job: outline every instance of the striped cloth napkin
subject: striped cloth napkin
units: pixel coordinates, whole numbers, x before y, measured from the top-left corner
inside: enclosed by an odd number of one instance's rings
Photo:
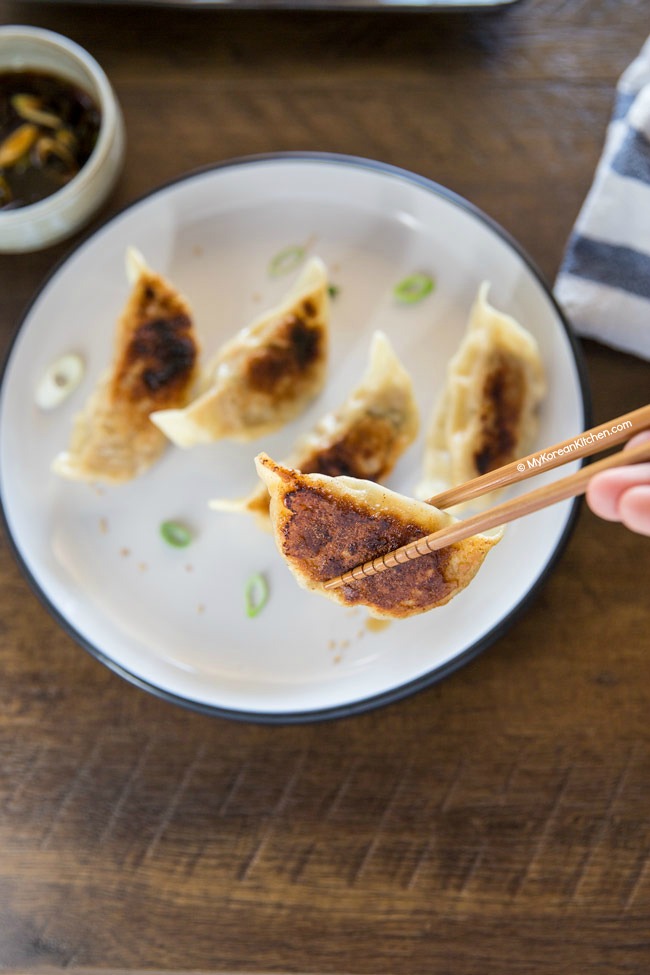
[[[638,57],[630,64],[619,80],[614,110],[607,132],[604,148],[594,178],[567,245],[555,286],[555,295],[578,334],[596,339],[612,347],[650,359],[650,41],[649,37]]]

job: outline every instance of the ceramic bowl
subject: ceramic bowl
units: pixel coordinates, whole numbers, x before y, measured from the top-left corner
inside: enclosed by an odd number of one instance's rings
[[[42,200],[19,208],[0,211],[0,252],[13,253],[39,250],[67,238],[87,223],[107,199],[121,171],[124,157],[125,135],[121,110],[108,78],[100,66],[90,54],[72,40],[51,31],[27,26],[0,26],[0,72],[30,70],[53,74],[73,83],[93,97],[100,111],[101,121],[98,139],[91,155],[75,177],[63,187]]]

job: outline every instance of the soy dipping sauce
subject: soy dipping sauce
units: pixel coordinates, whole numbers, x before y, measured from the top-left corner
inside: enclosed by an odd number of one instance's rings
[[[2,71],[0,75],[0,212],[32,204],[50,196],[71,180],[89,159],[97,141],[101,120],[99,108],[89,94],[71,82],[48,73],[33,71]]]

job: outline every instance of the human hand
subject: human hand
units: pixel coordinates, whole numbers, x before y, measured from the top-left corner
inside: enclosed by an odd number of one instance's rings
[[[594,476],[588,486],[586,494],[587,504],[596,515],[608,521],[618,521],[634,532],[650,536],[650,463],[640,463],[604,471]],[[650,440],[650,431],[644,431],[631,439],[625,447],[631,447]]]

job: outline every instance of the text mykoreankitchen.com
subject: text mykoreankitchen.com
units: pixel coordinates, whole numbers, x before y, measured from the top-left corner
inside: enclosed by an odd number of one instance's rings
[[[560,456],[574,452],[597,441],[604,440],[616,433],[626,430],[633,426],[630,420],[614,425],[610,428],[598,432],[579,436],[569,443],[553,450],[542,452],[527,459],[526,463],[518,463],[517,468],[520,472],[526,469],[538,468]]]

